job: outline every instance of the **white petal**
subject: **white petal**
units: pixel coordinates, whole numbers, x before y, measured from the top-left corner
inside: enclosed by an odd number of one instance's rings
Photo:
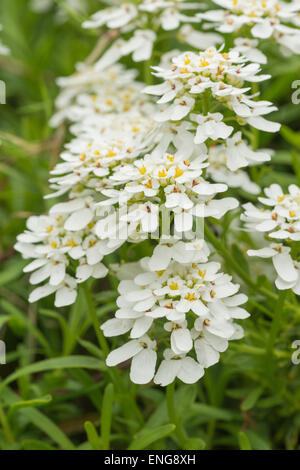
[[[143,350],[133,357],[131,365],[130,374],[130,378],[134,383],[139,384],[145,384],[151,381],[154,375],[156,363],[157,355],[155,351],[148,348],[143,349]]]
[[[209,367],[217,363],[219,360],[220,355],[218,351],[217,351],[205,341],[200,339],[195,341],[195,349],[197,357],[198,362],[205,368]]]
[[[180,368],[181,364],[181,360],[163,360],[160,365],[156,374],[154,378],[154,383],[162,386],[166,386],[174,381]]]
[[[173,330],[173,331],[171,335],[171,347],[173,351],[177,354],[185,353],[190,351],[192,349],[193,345],[191,335],[189,330],[185,328],[180,328]]]
[[[85,208],[77,212],[74,212],[66,221],[64,227],[66,230],[75,231],[81,230],[87,226],[92,220],[94,216],[93,212],[88,208]]]
[[[139,352],[143,350],[142,346],[138,340],[132,340],[118,348],[109,353],[106,360],[106,364],[109,366],[114,366],[127,360],[139,353]]]
[[[66,286],[64,286],[56,291],[55,301],[54,305],[57,307],[61,307],[70,305],[74,303],[76,299],[77,295],[77,291]]]
[[[185,383],[191,384],[194,383],[200,379],[204,374],[204,370],[202,366],[193,359],[191,357],[187,357],[181,360],[181,366],[177,376],[181,380]]]
[[[130,335],[131,338],[139,338],[145,334],[149,329],[151,326],[153,322],[153,318],[149,316],[143,316],[143,317],[136,319]]]
[[[288,254],[281,253],[273,257],[273,263],[276,270],[278,274],[284,281],[289,282],[294,282],[297,280],[298,276],[297,270],[295,269],[292,258],[289,254]]]

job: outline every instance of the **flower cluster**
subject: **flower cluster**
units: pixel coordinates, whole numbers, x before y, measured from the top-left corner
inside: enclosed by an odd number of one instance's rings
[[[219,105],[233,112],[234,118],[238,120],[239,125],[248,124],[254,128],[276,133],[280,128],[279,124],[268,121],[263,117],[277,109],[268,101],[257,101],[246,93],[251,89],[245,82],[256,83],[269,79],[270,75],[259,75],[260,67],[259,63],[250,63],[235,47],[227,52],[223,52],[212,47],[200,53],[186,52],[172,59],[173,66],[167,70],[160,67],[154,67],[155,75],[164,79],[163,84],[147,87],[144,92],[162,97],[157,102],[161,104],[172,103],[164,107],[154,116],[158,122],[170,120],[175,121],[181,120],[189,115],[190,119],[197,124],[195,143],[201,143],[212,137],[216,140],[226,138],[232,133],[233,127],[225,124],[221,113],[209,113],[207,109],[207,100]],[[199,111],[199,97],[202,101]]]
[[[240,168],[260,164],[271,160],[272,150],[256,151],[255,153],[242,137],[241,132],[238,132],[226,140],[224,144],[210,145],[208,156],[209,165],[207,169],[207,174],[211,177],[213,181],[220,183],[225,183],[232,188],[240,188],[251,194],[257,194],[260,192],[260,188],[256,183],[252,182],[248,174]]]
[[[278,184],[274,184],[264,190],[266,197],[260,197],[258,200],[268,208],[258,208],[251,203],[244,204],[245,213],[242,216],[248,230],[265,233],[269,242],[269,246],[256,250],[249,250],[247,255],[265,258],[271,258],[278,276],[275,282],[278,289],[283,290],[291,288],[296,294],[300,295],[300,264],[298,259],[294,259],[294,249],[300,240],[300,188],[295,185],[290,185],[288,194],[284,194],[281,188]]]
[[[219,219],[229,210],[236,208],[238,204],[234,198],[213,199],[216,194],[226,191],[227,186],[223,184],[212,184],[201,177],[202,169],[208,165],[202,161],[207,156],[185,159],[181,154],[173,155],[166,153],[160,154],[153,153],[120,167],[119,171],[115,171],[110,179],[116,185],[114,189],[105,190],[101,191],[108,199],[99,204],[107,207],[117,205],[118,215],[113,211],[96,225],[96,232],[100,238],[118,239],[127,230],[129,236],[135,239],[138,234],[142,237],[146,233],[153,233],[158,231],[161,212],[163,210],[168,213],[169,222],[174,218],[175,231],[180,233],[192,230],[194,217],[207,217],[211,216]],[[125,242],[125,237],[119,241]]]
[[[34,302],[55,292],[55,307],[69,305],[75,302],[77,294],[77,284],[83,282],[90,277],[97,278],[106,277],[107,269],[101,262],[105,254],[109,253],[107,247],[93,235],[93,228],[97,219],[97,210],[90,197],[84,198],[80,197],[66,202],[54,205],[47,216],[31,216],[27,222],[27,230],[19,236],[15,248],[26,258],[33,258],[33,261],[24,268],[24,272],[30,272],[30,283],[36,285],[47,280],[46,283],[32,291],[29,301]]]
[[[198,3],[181,0],[138,0],[130,3],[116,0],[83,23],[83,28],[102,28],[102,36],[86,62],[77,64],[74,75],[58,79],[60,92],[56,101],[57,111],[51,121],[53,127],[67,124],[72,136],[51,173],[49,198],[65,196],[65,200],[54,204],[47,215],[29,218],[26,231],[18,237],[16,249],[32,261],[25,269],[33,285],[44,283],[32,291],[30,302],[55,293],[56,307],[74,303],[78,285],[90,278],[103,278],[109,270],[120,279],[117,314],[102,325],[104,336],[111,337],[129,333],[129,342],[108,354],[107,363],[111,367],[132,357],[130,378],[137,383],[153,382],[166,386],[177,377],[187,383],[195,383],[204,373],[204,369],[216,363],[230,340],[241,338],[244,330],[233,320],[246,318],[249,314],[241,307],[247,300],[228,274],[220,272],[220,264],[209,259],[210,253],[203,234],[204,219],[209,218],[209,225],[238,207],[239,201],[225,193],[229,187],[235,197],[237,188],[256,195],[261,189],[250,178],[246,168],[270,161],[272,151],[268,149],[253,150],[249,142],[256,131],[277,132],[281,126],[265,117],[277,108],[270,101],[260,100],[257,84],[271,77],[261,73],[261,64],[267,64],[267,57],[258,49],[263,30],[282,45],[287,42],[290,50],[297,50],[296,8],[294,2],[288,7],[284,2],[233,0],[215,2],[233,12],[219,11],[213,16],[220,32],[224,32],[223,21],[236,31],[244,25],[245,37],[234,38],[232,49],[214,47],[223,41],[218,34],[194,29],[195,25],[212,18],[212,11],[197,15]],[[293,243],[299,240],[299,190],[293,186],[286,197],[273,185],[260,201],[274,208],[263,212],[249,204],[245,204],[247,227],[268,233],[269,238],[285,239],[285,245],[272,245],[266,249],[278,272],[277,287],[299,289],[297,260],[293,258]],[[145,241],[151,254],[135,263],[124,262],[106,267],[107,255],[117,251],[123,244]],[[162,83],[153,84],[153,77],[145,84],[139,81],[138,70],[130,70],[118,62],[128,53],[136,63],[160,56],[152,68],[154,77],[162,79]],[[197,50],[161,54],[159,44],[167,34]],[[288,21],[296,27],[283,26],[282,21]],[[145,78],[150,74],[145,63]],[[247,36],[248,25],[253,33]]]
[[[201,19],[211,22],[213,27],[218,31],[222,33],[242,32],[244,35],[246,31],[250,33],[252,37],[265,40],[271,38],[279,44],[284,52],[300,54],[300,32],[298,28],[289,26],[289,24],[297,22],[300,7],[298,2],[289,3],[282,0],[212,0],[219,6],[223,8],[222,10],[211,10],[207,12],[196,14]]]
[[[160,27],[166,31],[177,29],[181,23],[188,22],[200,22],[193,14],[189,16],[183,13],[199,9],[197,4],[192,2],[188,2],[184,0],[139,0],[133,3],[116,0],[113,2],[106,2],[115,4],[96,13],[87,21],[82,26],[86,28],[96,28],[104,26],[110,29],[120,29],[126,32],[134,29],[137,27],[143,28],[149,24],[149,20],[153,22],[153,26]]]
[[[107,64],[103,62],[101,67],[96,67],[95,65],[77,64],[77,69],[75,74],[68,77],[61,77],[57,81],[61,91],[56,100],[57,111],[51,119],[51,123],[54,128],[66,119],[74,124],[75,135],[80,134],[83,126],[83,131],[92,127],[92,131],[98,132],[105,126],[107,129],[106,121],[109,117],[119,115],[123,113],[133,112],[144,113],[149,116],[151,112],[149,101],[141,94],[142,84],[135,80],[136,74],[136,70],[127,70],[120,64]],[[102,118],[105,113],[105,120]]]
[[[200,19],[195,14],[195,10],[199,9],[198,3],[181,0],[139,0],[133,3],[116,0],[113,5],[101,10],[97,12],[87,21],[83,23],[83,28],[106,28],[109,30],[119,31],[123,37],[115,41],[112,45],[100,60],[100,64],[108,59],[116,63],[121,57],[132,54],[132,58],[135,62],[139,62],[147,60],[151,58],[155,43],[159,38],[159,31],[172,31],[177,30],[182,25],[176,36],[179,41],[197,48],[204,47],[217,44],[222,42],[222,37],[215,33],[207,33],[198,31],[192,28],[191,23],[199,23]]]
[[[55,0],[30,0],[29,4],[32,11],[39,14],[48,13],[53,7],[58,6]],[[84,12],[86,9],[86,4],[85,0],[64,0],[67,7],[76,12]],[[59,8],[55,13],[55,18],[58,23],[62,23],[67,20],[67,16],[66,12],[63,8]]]
[[[193,383],[200,379],[204,373],[204,369],[218,362],[220,353],[227,349],[229,340],[237,339],[243,336],[243,329],[232,320],[247,318],[248,314],[240,305],[246,302],[246,296],[237,293],[239,286],[232,283],[230,276],[218,272],[220,266],[217,262],[193,263],[184,264],[183,259],[179,262],[172,260],[164,270],[154,271],[158,264],[166,265],[170,258],[165,256],[162,263],[160,256],[165,252],[158,246],[153,258],[143,258],[140,262],[140,272],[136,275],[136,269],[133,270],[133,278],[129,280],[130,272],[130,264],[127,268],[127,280],[121,281],[119,287],[118,309],[114,318],[101,325],[105,336],[117,336],[130,331],[130,341],[112,352],[107,356],[107,364],[113,366],[132,357],[130,377],[133,382],[141,384],[147,383],[154,378],[154,382],[163,386],[170,384],[177,377],[186,383]],[[157,358],[157,348],[164,351],[163,358],[155,374]]]

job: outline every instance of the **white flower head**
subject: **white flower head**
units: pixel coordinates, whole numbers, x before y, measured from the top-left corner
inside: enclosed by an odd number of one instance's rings
[[[130,332],[131,341],[110,354],[107,361],[107,365],[114,365],[138,354],[142,350],[140,346],[145,337],[154,339],[150,346],[157,345],[158,353],[165,344],[169,345],[164,352],[164,358],[154,378],[155,383],[166,385],[178,377],[186,383],[194,383],[204,374],[204,368],[214,364],[219,358],[219,354],[227,348],[229,340],[242,337],[242,329],[233,322],[233,318],[245,319],[249,314],[239,306],[247,301],[246,295],[237,294],[239,286],[233,284],[229,276],[218,272],[220,265],[214,262],[181,264],[175,261],[169,261],[167,268],[159,271],[151,270],[156,264],[155,258],[143,258],[140,262],[140,271],[137,275],[135,266],[133,278],[121,281],[119,287],[120,296],[117,300],[118,309],[114,319],[108,320],[102,327],[105,336],[118,336],[124,333]],[[153,368],[156,361],[156,353],[145,352],[147,362],[151,356],[149,372],[145,372],[149,382],[153,378],[154,372]],[[137,383],[146,383],[146,377],[138,378],[136,372],[131,372],[131,379]],[[133,361],[133,368],[136,362],[140,364],[140,359]],[[144,348],[150,348],[147,342]],[[126,270],[130,271],[130,264]]]

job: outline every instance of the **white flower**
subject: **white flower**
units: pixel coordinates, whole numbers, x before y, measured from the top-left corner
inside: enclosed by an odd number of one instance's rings
[[[111,352],[107,357],[106,362],[108,366],[114,366],[127,360],[132,358],[130,372],[130,378],[134,383],[141,384],[145,384],[152,380],[154,375],[157,356],[155,351],[156,341],[151,341],[147,334],[136,340],[132,340]]]
[[[191,25],[187,24],[180,29],[179,35],[182,39],[184,43],[185,42],[189,45],[197,49],[205,49],[209,47],[214,46],[223,42],[223,39],[221,35],[214,33],[198,31],[193,29]]]
[[[29,302],[35,302],[42,298],[50,295],[55,293],[55,300],[54,304],[57,308],[70,305],[75,302],[77,295],[77,289],[76,291],[77,284],[75,280],[70,276],[66,275],[63,281],[59,284],[54,286],[49,284],[46,284],[33,290],[29,297]]]
[[[207,156],[186,159],[179,153],[172,155],[167,153],[161,154],[155,148],[153,153],[125,165],[121,165],[109,178],[115,189],[103,189],[102,194],[108,198],[99,203],[100,207],[112,207],[116,205],[117,211],[114,210],[105,217],[99,221],[96,227],[96,233],[100,239],[120,240],[116,244],[136,236],[143,240],[145,234],[157,232],[159,225],[159,213],[170,227],[171,215],[173,212],[175,229],[178,233],[191,231],[195,217],[210,217],[221,218],[227,211],[237,207],[238,203],[234,198],[213,199],[217,194],[226,191],[227,186],[223,184],[212,184],[200,177],[202,169],[208,165],[202,162]]]
[[[187,383],[192,383],[202,377],[204,367],[208,367],[219,360],[219,353],[227,348],[229,340],[241,338],[243,334],[242,328],[234,324],[233,319],[247,319],[248,313],[239,306],[247,301],[246,296],[237,293],[239,287],[231,282],[231,277],[218,272],[220,265],[214,262],[196,263],[187,262],[183,264],[170,260],[165,260],[164,265],[168,264],[165,269],[157,270],[156,252],[152,258],[143,258],[139,264],[139,272],[136,265],[127,264],[127,278],[121,281],[118,288],[120,295],[117,301],[118,309],[115,314],[115,319],[111,319],[102,326],[104,334],[110,337],[129,332],[132,341],[117,349],[116,359],[113,351],[109,356],[108,365],[114,365],[127,359],[141,350],[140,344],[146,334],[150,337],[154,337],[160,352],[160,346],[165,345],[171,349],[164,352],[164,359],[159,368],[154,381],[163,385],[170,383],[177,376]],[[194,352],[198,359],[198,363],[190,356],[185,355]],[[152,379],[152,371],[148,380]]]
[[[228,168],[233,172],[240,168],[269,161],[270,161],[271,157],[272,151],[268,150],[264,151],[253,151],[251,147],[243,140],[241,132],[237,132],[232,138],[227,139],[226,144],[226,163]]]
[[[256,208],[251,202],[244,205],[245,212],[242,216],[242,220],[246,221],[248,228],[263,232],[267,232],[270,238],[282,240],[287,240],[300,241],[300,188],[295,185],[289,185],[289,194],[284,194],[280,186],[276,184],[274,184],[264,190],[266,198],[259,198],[259,201],[271,208],[270,210]]]
[[[230,33],[241,30],[243,28],[248,27],[250,32],[254,38],[265,39],[274,38],[283,48],[298,54],[300,53],[300,47],[299,43],[300,33],[298,29],[287,26],[287,24],[292,23],[297,17],[297,13],[300,9],[299,4],[286,2],[281,0],[214,0],[214,3],[224,8],[224,10],[213,10],[203,13],[196,14],[199,18],[209,21],[220,33]]]
[[[270,247],[266,247],[261,249],[255,250],[248,250],[248,256],[255,256],[263,258],[271,258],[275,269],[277,274],[277,278],[275,281],[276,286],[279,290],[283,290],[292,289],[296,295],[300,295],[300,263],[293,260],[290,254],[291,249],[280,244],[276,244],[272,243]]]
[[[181,23],[199,22],[200,20],[194,15],[189,16],[182,13],[182,10],[190,11],[199,8],[197,4],[183,0],[145,0],[133,5],[133,3],[117,1],[115,6],[103,9],[96,13],[87,21],[83,22],[83,27],[88,28],[95,28],[105,26],[111,29],[121,29],[122,32],[132,31],[136,25],[145,26],[150,24],[154,28],[160,26],[167,31],[177,29]]]
[[[192,358],[183,354],[179,355],[175,353],[171,350],[166,350],[164,353],[164,360],[162,361],[154,378],[154,383],[162,386],[166,386],[173,382],[177,377],[185,383],[191,384],[197,382],[204,374],[204,369],[202,365],[201,365]]]
[[[195,143],[197,144],[205,142],[209,138],[213,140],[221,139],[225,139],[229,137],[233,130],[233,127],[227,125],[222,121],[224,116],[220,113],[207,113],[207,115],[192,115],[191,119],[195,121],[198,125],[195,137]]]
[[[84,22],[82,26],[85,28],[96,28],[105,25],[109,28],[115,29],[123,27],[127,24],[138,15],[138,11],[134,4],[127,2],[129,3],[121,3],[121,5],[117,7],[113,7],[98,11],[89,20]]]
[[[164,78],[164,83],[144,88],[145,93],[161,96],[158,102],[163,104],[159,112],[154,117],[158,122],[169,121],[178,121],[184,119],[194,110],[202,107],[203,112],[195,119],[195,114],[188,116],[193,120],[198,119],[200,124],[196,137],[196,142],[203,142],[215,132],[217,137],[225,138],[229,136],[233,128],[225,124],[221,113],[208,114],[209,108],[217,103],[233,111],[236,116],[258,129],[262,129],[271,132],[277,132],[281,125],[266,120],[262,116],[268,114],[277,109],[269,101],[256,101],[245,93],[251,89],[245,86],[246,82],[259,82],[268,79],[270,75],[258,75],[261,66],[257,63],[247,63],[247,59],[234,48],[226,54],[212,47],[200,53],[187,52],[173,58],[172,67],[165,69],[161,67],[153,67],[155,76]],[[203,107],[203,100],[208,102],[208,110]],[[165,103],[170,103],[167,107]]]
[[[159,244],[155,247],[152,255],[149,261],[149,268],[153,271],[160,271],[166,269],[172,260],[176,261],[183,264],[194,262],[197,263],[202,262],[206,262],[209,254],[209,250],[204,240],[200,239],[197,239],[190,242],[184,242],[177,239],[173,239],[169,237],[166,237],[161,239]]]
[[[259,41],[255,39],[242,38],[238,38],[234,40],[235,50],[239,52],[244,56],[250,61],[252,62],[256,62],[260,64],[266,64],[267,62],[267,57],[256,47],[259,45]]]
[[[291,251],[290,242],[299,242],[300,238],[300,188],[295,185],[290,185],[288,194],[284,193],[278,184],[274,184],[264,190],[266,197],[260,197],[259,201],[271,209],[258,208],[250,203],[244,205],[245,212],[242,214],[241,219],[246,222],[246,229],[266,233],[270,239],[276,239],[284,243],[272,243],[268,246],[261,249],[248,251],[248,256],[258,256],[264,258],[271,258],[278,276],[275,282],[278,289],[282,290],[291,288],[296,294],[300,294],[299,262],[291,257]]]
[[[198,18],[194,16],[188,16],[181,13],[181,10],[189,10],[198,9],[197,5],[191,2],[185,2],[185,0],[144,0],[140,6],[140,10],[148,12],[153,14],[157,14],[159,22],[164,30],[173,30],[178,28],[181,22],[199,22]]]
[[[130,40],[124,44],[121,50],[122,55],[127,55],[132,53],[132,57],[135,62],[145,61],[149,59],[152,54],[153,44],[156,39],[156,35],[153,31],[149,30],[135,30],[134,34]]]
[[[69,305],[75,301],[77,284],[86,280],[90,277],[97,278],[106,277],[107,269],[101,262],[104,256],[112,251],[104,242],[99,240],[93,232],[94,226],[97,219],[96,210],[89,199],[78,198],[53,206],[48,216],[30,217],[27,222],[27,230],[22,234],[18,236],[18,241],[15,246],[16,250],[21,252],[24,258],[33,258],[33,261],[24,268],[24,272],[31,272],[29,282],[34,285],[47,281],[43,286],[36,289],[30,294],[30,301],[34,302],[41,298],[56,292],[55,306]],[[71,264],[76,267],[76,279],[69,271]]]
[[[213,181],[227,184],[231,188],[240,188],[251,194],[259,194],[261,190],[259,185],[252,182],[248,174],[239,168],[232,171],[228,168],[228,147],[223,144],[218,145],[210,145],[208,156],[209,165],[207,169],[207,175],[212,178]],[[235,159],[235,163],[240,166],[243,166],[243,162],[249,164],[254,164],[254,162],[246,161],[242,155],[236,153],[237,158]]]

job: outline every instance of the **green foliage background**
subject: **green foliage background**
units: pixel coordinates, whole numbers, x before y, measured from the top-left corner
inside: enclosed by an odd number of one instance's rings
[[[295,295],[288,292],[284,308],[266,275],[255,276],[255,263],[250,266],[242,248],[251,242],[246,234],[230,229],[230,217],[224,218],[222,240],[228,248],[223,267],[229,272],[234,271],[232,261],[239,265],[242,276],[253,278],[251,286],[241,288],[251,296],[247,306],[252,316],[244,322],[245,338],[231,345],[219,364],[207,370],[204,378],[194,385],[177,384],[175,394],[176,416],[168,409],[165,390],[154,386],[136,386],[128,380],[128,364],[119,371],[112,372],[105,367],[92,322],[94,312],[100,321],[109,317],[115,308],[116,286],[113,280],[95,283],[93,301],[90,306],[82,290],[75,306],[54,311],[51,298],[30,306],[27,301],[30,289],[27,277],[21,273],[25,263],[13,249],[16,237],[24,228],[27,216],[46,212],[49,203],[42,198],[48,191],[47,179],[49,171],[56,162],[63,143],[68,137],[65,129],[53,130],[47,124],[54,111],[54,100],[58,91],[55,82],[56,77],[71,74],[75,63],[85,59],[97,41],[96,33],[83,31],[77,18],[70,13],[63,24],[55,20],[55,6],[49,13],[40,15],[31,13],[28,0],[1,0],[0,22],[3,26],[2,39],[10,48],[11,56],[0,56],[0,77],[7,85],[7,104],[0,107],[0,322],[0,338],[5,339],[7,350],[7,364],[0,367],[0,449],[179,449],[178,430],[184,432],[186,449],[299,449],[300,409],[300,367],[292,364],[292,342],[299,338],[300,309]],[[269,145],[277,150],[271,163],[252,171],[252,178],[263,187],[277,181],[286,188],[290,183],[300,184],[300,136],[297,132],[299,128],[300,105],[291,104],[292,82],[300,77],[300,61],[298,57],[283,59],[273,49],[268,51],[271,57],[268,71],[273,77],[264,88],[262,98],[274,101],[280,109],[272,116],[284,125],[280,135],[255,135],[259,146]],[[144,247],[140,246],[131,254],[122,253],[122,257],[144,256]],[[97,0],[86,1],[89,12],[94,12],[100,4]],[[167,40],[161,44],[162,50],[172,49],[175,45]],[[109,344],[113,348],[118,343],[114,340]],[[241,191],[238,195],[243,202],[244,195]]]

